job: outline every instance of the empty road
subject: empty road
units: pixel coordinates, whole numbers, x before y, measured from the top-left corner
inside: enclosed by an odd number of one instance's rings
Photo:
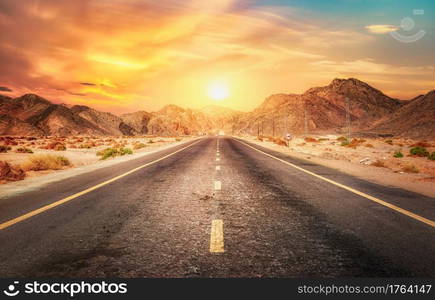
[[[270,277],[435,277],[435,199],[395,188],[381,186],[305,161],[295,159],[231,137],[207,137],[142,157],[54,183],[36,191],[0,199],[0,277]]]

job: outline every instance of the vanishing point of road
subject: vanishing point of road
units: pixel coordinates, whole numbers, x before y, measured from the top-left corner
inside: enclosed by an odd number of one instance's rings
[[[202,138],[131,160],[46,185],[39,189],[0,199],[0,277],[221,277],[435,277],[435,199],[392,187],[381,186],[310,162],[293,158],[235,138],[222,136]]]

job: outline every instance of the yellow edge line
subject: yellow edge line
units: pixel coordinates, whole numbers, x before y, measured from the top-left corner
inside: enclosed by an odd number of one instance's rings
[[[212,220],[211,230],[210,241],[210,252],[215,253],[220,253],[224,252],[224,248],[223,227],[223,220],[219,219],[215,219],[217,220]]]
[[[48,210],[72,200],[83,195],[102,187],[122,178],[131,174],[139,170],[163,160],[196,144],[202,140],[199,140],[195,142],[174,152],[171,153],[151,162],[145,164],[113,178],[101,183],[82,191],[57,201],[25,214],[0,224],[0,231],[15,224],[25,220]]]
[[[339,187],[346,190],[363,197],[393,210],[412,218],[428,225],[435,228],[435,222],[404,209],[367,194],[359,191],[352,188],[329,179],[302,168],[298,166],[269,154],[239,140],[235,139],[237,141],[265,155],[275,159],[301,171]]]

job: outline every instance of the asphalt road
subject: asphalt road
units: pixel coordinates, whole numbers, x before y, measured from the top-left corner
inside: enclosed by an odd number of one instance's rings
[[[92,187],[190,145],[185,149],[62,204],[0,230],[0,277],[277,277],[435,277],[435,228],[418,220],[297,169],[251,148],[235,139],[226,137],[212,137],[164,150],[150,155],[51,184],[39,190],[0,200],[0,224]],[[397,206],[429,220],[435,220],[435,199],[395,188],[381,186],[305,161],[290,158],[278,153],[256,146],[265,152],[329,179]]]

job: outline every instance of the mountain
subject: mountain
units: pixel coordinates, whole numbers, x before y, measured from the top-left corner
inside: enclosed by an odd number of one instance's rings
[[[44,132],[40,129],[36,127],[17,118],[12,117],[4,114],[0,114],[0,134],[5,135],[24,136],[28,135],[35,136],[43,136]]]
[[[300,95],[294,94],[278,94],[268,97],[258,108],[239,119],[236,128],[240,132],[271,134],[283,134],[288,131],[295,133],[303,133],[306,125],[308,132],[341,132],[346,125],[346,116],[347,98],[349,102],[349,113],[353,130],[366,130],[390,115],[403,105],[400,101],[387,96],[380,91],[363,82],[350,77],[350,79],[334,79],[328,86],[312,88]]]
[[[11,126],[1,127],[0,134],[13,134],[10,132],[21,135],[54,135],[58,136],[79,135],[98,135],[123,134],[128,133],[128,130],[121,130],[117,131],[111,130],[119,122],[120,118],[106,113],[101,113],[89,108],[77,106],[73,109],[63,105],[54,104],[45,99],[33,94],[27,94],[14,99],[4,97],[0,98],[0,114],[7,116],[9,121],[17,127],[12,130]],[[115,125],[109,126],[111,118],[115,120]],[[2,121],[6,121],[5,116]]]
[[[250,112],[241,112],[215,105],[210,105],[198,110],[184,108],[174,105],[168,105],[155,112],[140,111],[117,116],[110,113],[98,111],[89,107],[76,105],[71,107],[61,104],[55,104],[34,94],[27,94],[14,99],[0,94],[0,135],[124,135],[128,136],[149,134],[160,135],[186,135],[212,133],[221,130],[232,133],[273,135],[278,136],[290,132],[298,135],[306,130],[310,133],[341,133],[346,131],[347,107],[349,107],[352,131],[362,133],[389,134],[399,136],[419,138],[435,138],[435,91],[419,96],[407,101],[392,98],[366,83],[354,78],[347,79],[335,79],[327,86],[311,88],[302,94],[277,94],[269,96],[257,108]]]
[[[119,135],[133,136],[138,132],[134,128],[125,123],[122,118],[106,112],[102,112],[98,111],[86,106],[75,105],[71,109],[72,112],[93,124],[94,126],[98,128],[106,135],[113,135],[111,136]]]
[[[167,105],[160,110],[154,113],[148,124],[149,133],[161,135],[175,135],[179,134],[183,135],[198,134],[206,133],[215,129],[213,120],[204,113],[190,109],[185,109],[175,105]]]
[[[148,132],[148,124],[152,116],[152,114],[144,111],[139,111],[137,112],[124,114],[120,116],[124,123],[134,129],[137,133],[142,134],[147,134]]]
[[[373,128],[373,131],[391,134],[398,136],[416,138],[420,138],[435,139],[435,89],[425,95],[418,96],[402,107],[394,112],[390,117]]]

